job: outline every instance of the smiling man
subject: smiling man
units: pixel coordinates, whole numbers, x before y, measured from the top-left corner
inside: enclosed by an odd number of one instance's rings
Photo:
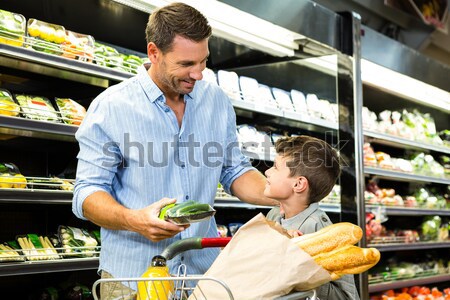
[[[236,132],[236,117],[230,101],[224,92],[216,85],[201,80],[209,54],[208,45],[211,29],[205,17],[197,10],[185,4],[174,3],[152,12],[146,29],[147,41],[147,53],[151,63],[140,67],[137,75],[102,92],[92,103],[84,120],[76,134],[80,147],[73,203],[73,213],[80,218],[89,220],[101,227],[102,245],[99,270],[103,278],[118,277],[140,277],[149,266],[153,256],[158,255],[170,244],[180,239],[196,236],[217,237],[217,227],[214,219],[182,227],[159,219],[158,214],[162,207],[168,204],[192,199],[202,203],[213,205],[218,181],[230,193],[249,203],[275,206],[278,202],[264,196],[265,177],[251,166],[248,159],[240,152]],[[168,262],[172,273],[176,273],[176,268],[182,263],[186,264],[188,271],[193,274],[203,274],[218,255],[219,249],[205,249],[200,251],[189,251]],[[103,284],[101,288],[102,299],[111,299],[130,292],[128,287],[116,284]]]

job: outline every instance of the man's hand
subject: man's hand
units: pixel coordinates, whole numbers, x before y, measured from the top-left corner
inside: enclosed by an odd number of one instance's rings
[[[132,221],[134,230],[144,236],[151,241],[156,242],[172,237],[189,227],[189,225],[179,225],[159,219],[159,215],[162,208],[165,206],[176,202],[176,199],[164,198],[149,206],[139,210],[132,211],[134,221]]]

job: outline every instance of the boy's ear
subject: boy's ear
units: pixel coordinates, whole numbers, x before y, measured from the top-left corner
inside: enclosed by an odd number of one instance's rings
[[[306,191],[309,186],[309,183],[306,177],[303,176],[299,176],[294,183],[293,189],[295,193],[301,193]]]

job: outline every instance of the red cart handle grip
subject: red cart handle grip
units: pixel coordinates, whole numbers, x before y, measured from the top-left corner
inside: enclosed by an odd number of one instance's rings
[[[221,238],[202,238],[201,243],[202,248],[217,247],[224,247],[228,244],[231,239],[231,237],[223,237]]]

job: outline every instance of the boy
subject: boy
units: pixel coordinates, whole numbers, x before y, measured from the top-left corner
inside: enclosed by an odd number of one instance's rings
[[[265,172],[267,179],[264,195],[279,201],[280,206],[269,211],[267,219],[277,221],[293,236],[314,232],[322,228],[332,224],[326,213],[319,208],[318,202],[330,193],[340,173],[339,159],[336,151],[327,143],[319,139],[308,136],[298,136],[278,140],[275,144],[277,154],[273,166]],[[341,279],[322,285],[316,289],[318,298],[322,300],[355,300],[359,299],[352,275],[345,275]]]

